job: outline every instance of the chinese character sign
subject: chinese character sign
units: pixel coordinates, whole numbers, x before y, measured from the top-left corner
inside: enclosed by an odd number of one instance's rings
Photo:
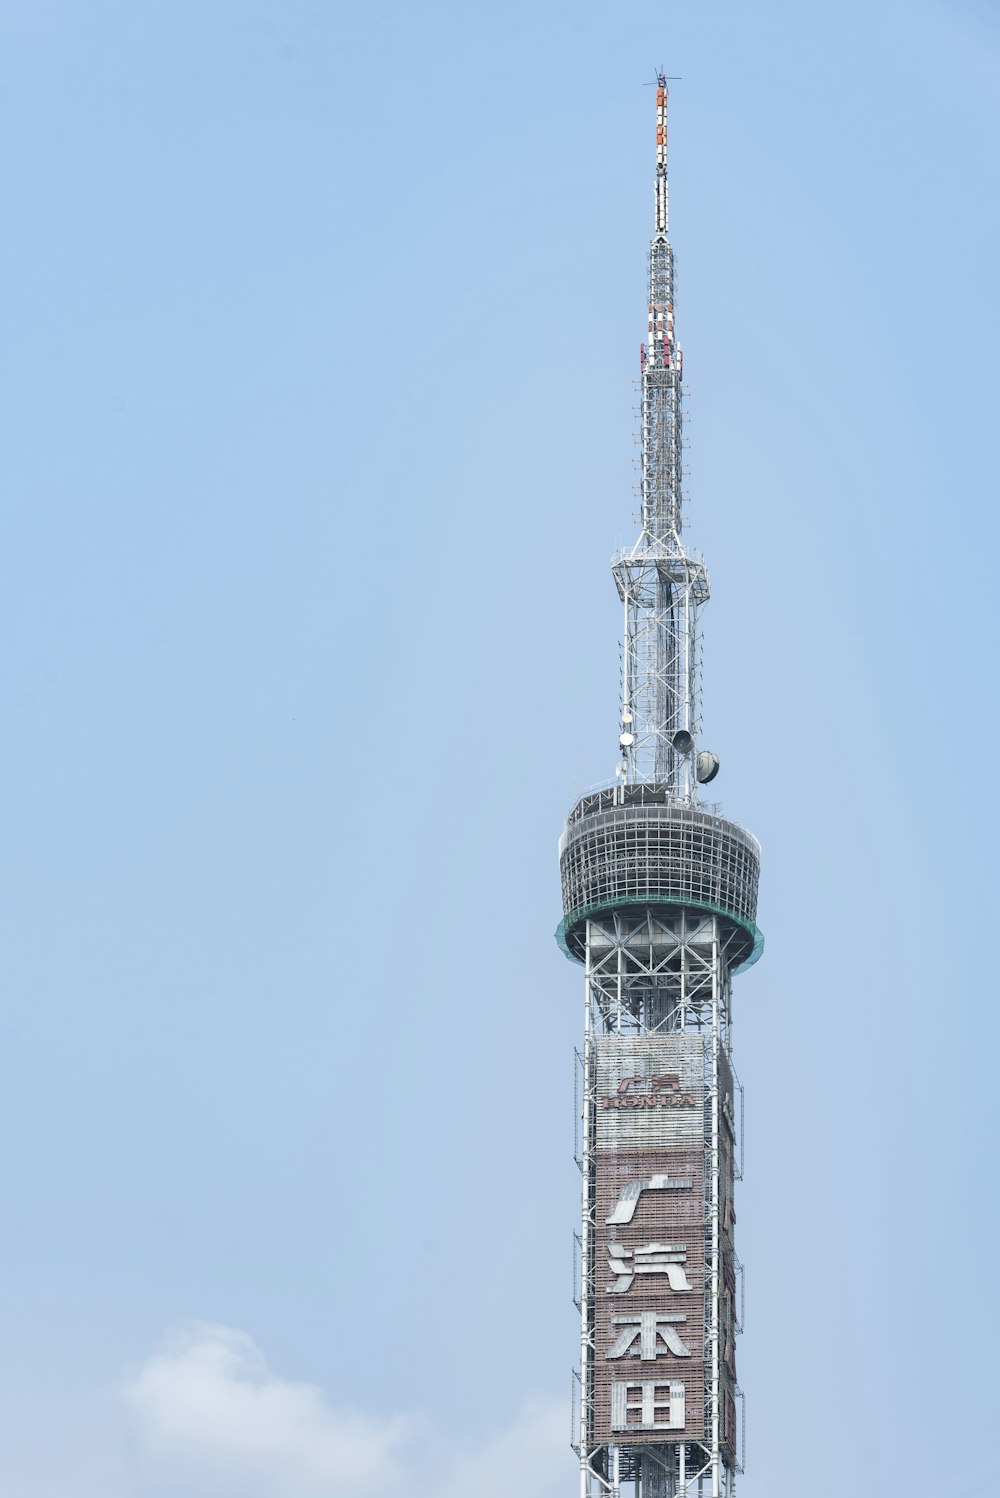
[[[596,1211],[594,1403],[595,1440],[611,1444],[700,1439],[704,1428],[705,1392],[705,1045],[701,1036],[677,1035],[662,1037],[603,1037],[596,1042]]]

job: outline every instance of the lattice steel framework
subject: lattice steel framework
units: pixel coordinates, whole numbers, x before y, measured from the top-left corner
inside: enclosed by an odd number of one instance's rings
[[[642,351],[642,507],[639,539],[612,562],[624,618],[620,755],[613,784],[583,796],[570,813],[560,844],[564,915],[558,934],[563,950],[585,968],[585,1021],[578,1154],[583,1180],[579,1260],[580,1356],[577,1434],[582,1498],[686,1498],[732,1498],[743,1459],[734,1341],[741,1328],[741,1272],[734,1245],[734,1185],[741,1172],[741,1093],[732,1064],[732,976],[757,959],[763,943],[755,919],[760,856],[756,838],[700,801],[699,784],[715,776],[716,758],[699,749],[699,610],[709,597],[705,566],[682,546],[682,359],[674,324],[674,258],[667,233],[667,79],[657,82],[655,217],[649,264],[649,337]]]
[[[657,86],[657,145],[654,234],[649,253],[648,339],[642,350],[641,393],[641,532],[635,544],[615,558],[613,571],[625,614],[622,683],[622,726],[618,775],[627,782],[651,781],[668,786],[679,797],[694,795],[696,755],[675,749],[675,736],[682,731],[696,740],[699,726],[698,671],[698,612],[709,596],[708,577],[701,559],[688,554],[681,543],[683,448],[682,409],[683,355],[676,334],[674,311],[674,255],[668,238],[667,87],[662,77]]]

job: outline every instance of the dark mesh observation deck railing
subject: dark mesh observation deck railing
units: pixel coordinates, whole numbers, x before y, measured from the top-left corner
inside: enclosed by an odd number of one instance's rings
[[[564,915],[558,937],[570,954],[579,955],[584,923],[589,916],[639,904],[675,906],[713,911],[736,927],[737,961],[744,966],[758,957],[763,940],[755,924],[760,861],[759,843],[746,829],[695,806],[669,798],[665,790],[651,783],[613,787],[583,796],[570,813],[559,845]]]

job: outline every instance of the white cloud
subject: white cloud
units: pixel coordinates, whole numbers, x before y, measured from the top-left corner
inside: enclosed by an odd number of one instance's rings
[[[140,1461],[161,1479],[183,1480],[185,1494],[238,1492],[241,1498],[335,1498],[342,1494],[386,1495],[400,1480],[399,1456],[415,1433],[414,1422],[401,1418],[380,1420],[349,1409],[333,1409],[314,1385],[285,1381],[271,1372],[250,1337],[217,1325],[195,1324],[174,1335],[126,1384],[123,1394],[133,1422]]]
[[[182,1491],[187,1498],[404,1498],[418,1488],[424,1498],[463,1498],[472,1490],[481,1498],[502,1498],[515,1482],[521,1498],[546,1498],[570,1479],[572,1458],[568,1454],[568,1413],[562,1405],[540,1402],[528,1405],[510,1426],[478,1444],[455,1448],[432,1434],[423,1421],[405,1416],[381,1418],[330,1405],[316,1386],[284,1380],[269,1369],[257,1346],[245,1334],[215,1325],[195,1324],[174,1335],[129,1380],[122,1391],[132,1428],[143,1493]]]

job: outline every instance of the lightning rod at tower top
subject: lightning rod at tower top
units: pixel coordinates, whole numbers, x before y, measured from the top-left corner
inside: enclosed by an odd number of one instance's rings
[[[558,846],[564,911],[557,935],[565,954],[583,967],[585,999],[578,1154],[583,1180],[579,1252],[580,1360],[575,1382],[581,1498],[720,1498],[733,1498],[744,1458],[744,1433],[735,1346],[742,1327],[742,1268],[736,1252],[734,1192],[742,1173],[742,1092],[733,1063],[732,978],[759,957],[764,942],[755,922],[761,849],[754,837],[701,798],[719,771],[719,758],[700,743],[700,612],[710,596],[706,568],[683,542],[683,362],[676,317],[674,254],[669,240],[668,79],[660,72],[656,88],[653,232],[649,253],[647,335],[641,351],[641,514],[637,539],[614,558],[612,568],[623,617],[620,717],[614,778],[582,796],[570,812]]]

